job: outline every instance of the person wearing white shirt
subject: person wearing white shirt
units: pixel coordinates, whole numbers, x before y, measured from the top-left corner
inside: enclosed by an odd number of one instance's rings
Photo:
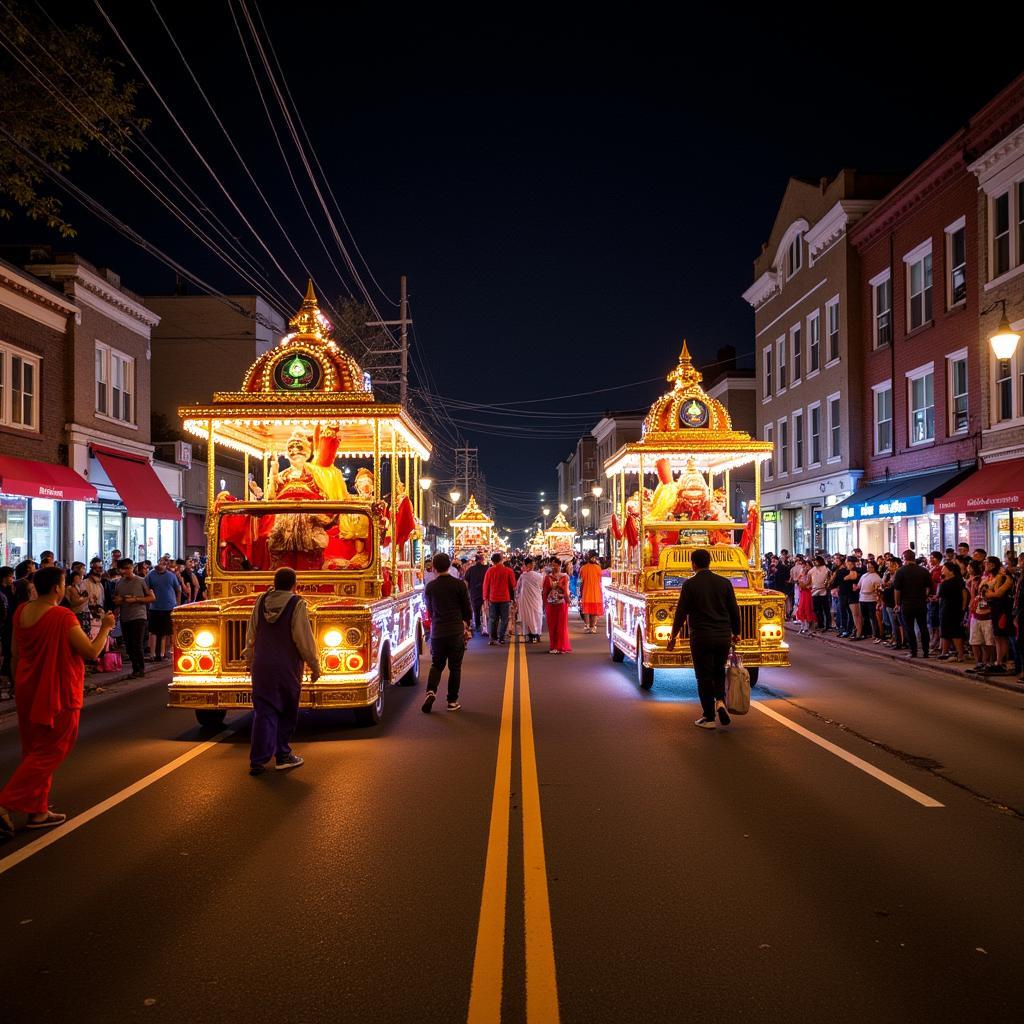
[[[831,602],[827,584],[832,572],[822,556],[817,556],[812,567],[809,571],[808,575],[811,586],[812,602],[816,618],[816,629],[823,632],[831,628]]]
[[[880,643],[882,638],[882,633],[877,623],[877,602],[881,592],[882,580],[877,570],[877,564],[873,561],[867,561],[867,571],[862,575],[855,588],[859,593],[859,599],[861,615],[861,631],[860,636],[865,637],[874,634],[874,643]]]

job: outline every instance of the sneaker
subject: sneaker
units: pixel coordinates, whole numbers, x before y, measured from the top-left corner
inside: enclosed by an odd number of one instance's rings
[[[274,770],[281,771],[299,767],[304,763],[304,759],[300,756],[293,754],[289,754],[282,758],[278,758]]]
[[[716,723],[714,719],[709,719],[703,716],[693,722],[698,728],[707,729],[716,729]]]
[[[496,641],[492,639],[492,640],[487,641],[489,646],[493,646],[497,645],[497,641]]]
[[[973,668],[973,671],[978,672],[985,672],[985,667],[984,663],[976,662]]]
[[[918,656],[916,652],[910,652],[904,656],[908,659],[916,659]]]
[[[428,691],[421,709],[424,713],[430,713],[437,694],[432,691]]]
[[[722,726],[728,726],[731,722],[731,718],[724,702],[719,700],[715,705],[718,720]]]
[[[1006,670],[1001,664],[992,664],[987,666],[986,671],[991,674],[1005,674]]]
[[[262,765],[252,765],[249,770],[249,775],[254,777],[261,775],[267,771],[266,767]]]
[[[450,712],[454,712],[461,709],[461,704],[457,701],[454,702],[450,701],[447,704],[446,710]]]

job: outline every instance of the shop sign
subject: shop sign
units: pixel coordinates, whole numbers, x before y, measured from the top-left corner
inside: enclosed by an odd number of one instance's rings
[[[192,469],[192,446],[189,442],[178,441],[175,447],[175,461],[177,465],[182,466],[187,469]]]
[[[855,503],[844,506],[841,510],[841,516],[844,521],[856,519],[874,519],[921,515],[925,510],[923,496],[909,496],[887,498],[861,503]]]
[[[764,522],[778,522],[778,511],[766,511],[762,513],[762,518]]]

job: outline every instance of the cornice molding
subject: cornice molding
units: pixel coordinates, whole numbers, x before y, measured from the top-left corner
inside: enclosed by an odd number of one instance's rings
[[[968,170],[978,178],[979,186],[988,194],[998,191],[1005,183],[1004,176],[1008,179],[1014,175],[1018,161],[1024,160],[1024,124],[1002,139],[969,165]]]
[[[161,318],[142,303],[134,299],[96,273],[78,263],[33,264],[32,271],[40,275],[45,275],[55,280],[72,282],[74,295],[94,308],[149,338],[152,328],[159,324]]]
[[[0,264],[0,287],[3,295],[0,302],[20,314],[51,329],[64,333],[67,329],[67,317],[74,317],[75,324],[80,322],[80,311],[74,303],[43,285],[31,275]]]
[[[809,261],[811,266],[819,259],[845,234],[849,226],[861,219],[874,207],[876,200],[841,199],[804,234],[808,245]]]
[[[781,292],[781,274],[776,271],[766,271],[742,294],[742,298],[756,310],[761,306]]]

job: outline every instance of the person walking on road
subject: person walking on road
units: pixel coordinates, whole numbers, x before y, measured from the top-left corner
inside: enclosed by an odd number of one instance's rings
[[[721,725],[728,726],[731,720],[725,704],[726,663],[731,649],[738,643],[741,628],[739,608],[732,583],[728,579],[710,572],[711,556],[706,549],[695,549],[691,556],[694,574],[681,586],[671,634],[667,646],[670,651],[674,649],[676,637],[687,621],[690,647],[703,715],[694,722],[701,729],[716,728],[716,714]]]
[[[247,630],[244,658],[251,674],[254,710],[251,729],[250,776],[262,775],[273,757],[276,770],[287,770],[300,766],[304,759],[292,752],[290,743],[297,721],[304,662],[309,669],[312,683],[320,677],[318,650],[309,619],[306,601],[294,593],[297,577],[293,568],[283,567],[276,571],[272,589],[261,596],[254,606]]]
[[[602,588],[601,567],[595,552],[591,552],[579,570],[580,592],[580,611],[584,618],[584,631],[593,634],[597,632],[597,620],[604,612]]]
[[[543,585],[544,577],[534,569],[534,559],[528,556],[523,563],[523,571],[517,582],[515,594],[519,614],[528,643],[534,644],[539,642],[543,618]]]
[[[474,563],[465,571],[464,580],[468,588],[473,617],[473,629],[480,633],[484,629],[483,614],[484,599],[483,594],[484,580],[488,570],[483,552],[478,551],[475,556]]]
[[[13,621],[12,658],[16,706],[23,759],[0,794],[0,837],[10,837],[15,832],[11,812],[26,812],[28,829],[44,829],[63,823],[67,815],[49,810],[49,795],[55,771],[71,751],[77,738],[80,710],[83,704],[85,667],[83,659],[94,660],[105,646],[115,622],[113,613],[105,613],[97,636],[91,641],[70,609],[60,606],[65,587],[65,572],[54,565],[38,570],[34,575],[35,598],[20,605]]]
[[[464,581],[450,575],[450,557],[442,552],[434,556],[432,564],[437,576],[425,587],[425,600],[430,620],[431,665],[427,683],[427,692],[422,708],[423,713],[430,713],[435,700],[441,677],[447,664],[448,675],[447,710],[454,712],[461,708],[459,701],[462,663],[467,641],[472,635],[471,620],[472,612],[468,590]]]
[[[516,581],[514,572],[507,566],[503,564],[503,556],[498,551],[491,555],[492,566],[486,572],[483,585],[483,598],[489,605],[488,615],[489,645],[504,644],[509,618],[511,603],[514,597]]]
[[[915,630],[915,623],[920,633],[923,658],[928,659],[930,642],[927,617],[928,599],[932,590],[932,577],[928,569],[917,563],[914,552],[908,549],[903,552],[903,565],[896,572],[893,581],[896,612],[902,614],[905,629],[906,641],[909,647],[909,659],[917,658],[917,637]]]
[[[549,639],[549,653],[559,654],[572,652],[568,628],[568,612],[570,601],[569,577],[563,572],[560,560],[552,559],[550,574],[543,578],[542,589],[542,597],[546,611]]]

